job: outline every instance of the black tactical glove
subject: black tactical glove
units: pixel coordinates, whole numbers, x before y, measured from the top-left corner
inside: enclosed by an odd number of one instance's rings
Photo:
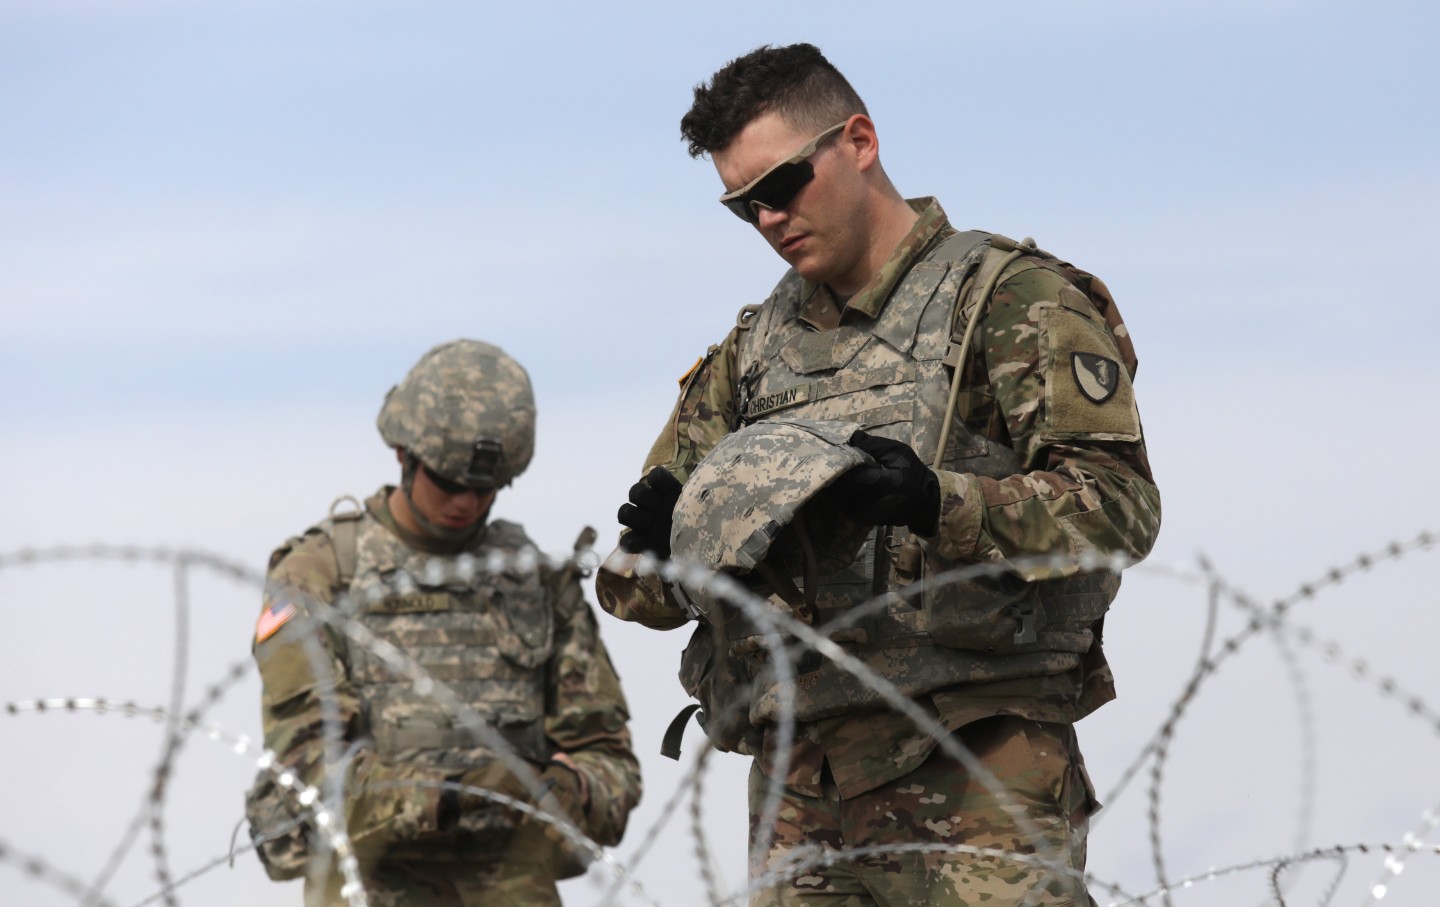
[[[831,497],[847,515],[858,521],[873,525],[906,526],[921,535],[933,535],[938,529],[940,494],[938,478],[907,444],[857,431],[849,443],[876,459],[876,464],[857,466],[837,478],[829,490]]]
[[[545,766],[540,776],[544,792],[554,796],[569,818],[576,823],[582,822],[585,816],[585,799],[587,792],[584,781],[578,770],[560,762],[551,762]]]
[[[669,558],[673,511],[683,485],[663,467],[656,466],[629,490],[629,503],[620,506],[617,516],[618,521],[630,530],[620,538],[620,545],[625,551],[636,554],[647,551],[662,559]]]

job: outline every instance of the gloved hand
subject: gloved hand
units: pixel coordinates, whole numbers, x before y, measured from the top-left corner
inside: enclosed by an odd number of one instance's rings
[[[593,835],[586,815],[587,783],[566,754],[556,753],[540,774],[544,791],[538,806],[555,816],[562,812],[580,834],[588,837]],[[524,841],[527,831],[536,842],[534,847],[521,845],[525,854],[544,855],[549,864],[549,870],[555,878],[567,878],[583,873],[592,859],[592,854],[574,842],[556,824],[532,822],[517,833],[517,841]]]
[[[921,535],[933,535],[938,529],[940,498],[938,478],[908,444],[856,431],[849,444],[874,457],[876,464],[858,466],[838,477],[828,490],[832,499],[849,516],[858,521],[872,525],[906,526]]]
[[[584,805],[586,794],[584,779],[572,765],[558,761],[551,761],[541,773],[542,782],[548,794],[554,797],[571,821],[583,827]],[[542,801],[541,807],[550,805]]]
[[[447,834],[442,805],[443,789],[438,785],[447,779],[441,770],[388,765],[370,751],[361,751],[349,765],[346,781],[345,818],[347,830],[358,857],[364,860],[377,858],[392,845],[422,843],[443,837]]]
[[[636,554],[647,551],[662,559],[670,556],[670,537],[673,519],[673,511],[683,485],[663,467],[657,466],[629,489],[629,503],[620,506],[617,516],[618,521],[629,529],[620,539],[620,545],[625,551]]]
[[[561,812],[573,822],[583,827],[584,811],[584,784],[579,772],[556,761],[535,770],[540,783],[539,798],[498,759],[484,766],[466,771],[452,779],[468,788],[477,788],[503,795],[553,813]],[[526,820],[518,811],[472,790],[451,790],[441,804],[442,826],[471,834],[508,832]]]
[[[278,785],[272,772],[267,769],[260,771],[246,796],[246,815],[250,825],[250,837],[269,878],[277,881],[303,877],[309,859],[311,831],[307,812],[292,793]]]
[[[503,803],[472,790],[477,789],[503,795],[517,801],[528,803],[532,801],[531,793],[524,783],[498,758],[480,767],[471,769],[450,778],[467,789],[448,789],[441,808],[443,828],[452,828],[467,834],[507,833],[523,820],[518,811]]]

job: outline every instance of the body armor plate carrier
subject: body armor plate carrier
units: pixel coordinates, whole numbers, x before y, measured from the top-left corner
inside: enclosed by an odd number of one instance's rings
[[[793,274],[782,283],[742,336],[737,355],[742,424],[775,417],[849,421],[870,433],[909,443],[926,462],[935,462],[952,373],[947,360],[975,307],[989,302],[973,289],[1004,266],[996,246],[1015,248],[1012,242],[980,232],[954,234],[909,270],[876,320],[863,319],[818,333],[798,318],[806,286]],[[820,579],[814,614],[805,618],[905,695],[912,697],[953,685],[1064,673],[1078,667],[1119,587],[1119,575],[1103,572],[1030,583],[1009,574],[956,581],[946,575],[970,565],[945,559],[920,543],[921,561],[914,573],[896,569],[893,554],[917,543],[903,527],[879,527],[848,568]],[[719,749],[758,752],[761,726],[777,719],[782,692],[769,676],[762,639],[739,613],[729,608],[722,623],[697,627],[682,657],[681,682],[702,707],[701,724]],[[847,671],[815,654],[799,659],[792,694],[796,720],[810,721],[883,705],[878,693]],[[999,479],[1022,471],[1013,449],[973,432],[957,419],[950,427],[941,469]]]

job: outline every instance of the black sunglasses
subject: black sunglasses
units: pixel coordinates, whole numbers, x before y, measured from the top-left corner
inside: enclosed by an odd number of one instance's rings
[[[466,485],[441,476],[422,463],[420,467],[431,484],[446,495],[453,496],[472,491],[482,497],[494,490],[489,488],[479,488]]]
[[[758,224],[759,217],[758,208],[777,210],[788,204],[802,188],[814,178],[814,169],[809,160],[824,142],[838,133],[848,123],[848,119],[823,131],[791,157],[775,164],[745,186],[721,196],[720,202],[738,217],[752,224]]]

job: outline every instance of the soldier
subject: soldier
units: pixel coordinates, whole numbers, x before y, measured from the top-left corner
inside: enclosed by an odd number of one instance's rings
[[[272,879],[304,877],[306,905],[346,903],[344,860],[352,852],[371,905],[559,905],[555,880],[583,872],[587,853],[564,833],[602,845],[617,844],[642,788],[627,729],[628,707],[579,582],[582,572],[573,561],[556,566],[541,558],[519,524],[489,517],[497,492],[525,470],[533,452],[535,408],[527,372],[497,346],[459,339],[430,349],[386,397],[378,418],[379,433],[401,462],[401,484],[383,487],[358,510],[336,514],[275,551],[253,649],[263,682],[262,716],[266,743],[279,765],[259,775],[246,803],[259,853]],[[332,823],[305,810],[303,786],[317,786],[334,802]],[[547,825],[485,792],[535,806],[559,822]],[[340,844],[324,832],[326,826],[344,825]],[[588,528],[576,550],[594,540]]]
[[[682,679],[715,746],[751,755],[751,824],[758,829],[769,785],[781,784],[777,828],[768,842],[769,877],[752,867],[753,905],[1083,904],[1090,901],[1083,878],[1088,820],[1097,808],[1072,725],[1115,695],[1099,632],[1120,578],[1102,567],[1144,558],[1158,534],[1160,512],[1132,387],[1137,358],[1115,304],[1102,281],[1025,243],[982,232],[956,232],[935,198],[903,199],[880,166],[876,125],[845,78],[811,44],[759,48],[732,61],[699,86],[680,127],[692,156],[709,155],[723,184],[722,205],[755,230],[791,267],[763,304],[742,309],[735,328],[682,377],[679,400],[618,517],[627,530],[597,576],[600,603],[616,616],[664,630],[701,618],[682,659]],[[752,579],[764,569],[762,592],[900,692],[932,722],[924,728],[837,664],[813,651],[795,658],[793,683],[780,681],[751,622],[646,568],[639,552],[668,557],[675,552]],[[791,519],[823,501],[827,511],[800,540],[803,557],[773,557]],[[835,513],[866,528],[868,539],[848,548],[835,531]],[[881,849],[851,858],[787,862],[819,850]],[[789,479],[763,464],[772,457],[812,464]],[[844,443],[864,455],[852,463],[816,452]],[[795,424],[762,436],[753,432],[781,421]]]

